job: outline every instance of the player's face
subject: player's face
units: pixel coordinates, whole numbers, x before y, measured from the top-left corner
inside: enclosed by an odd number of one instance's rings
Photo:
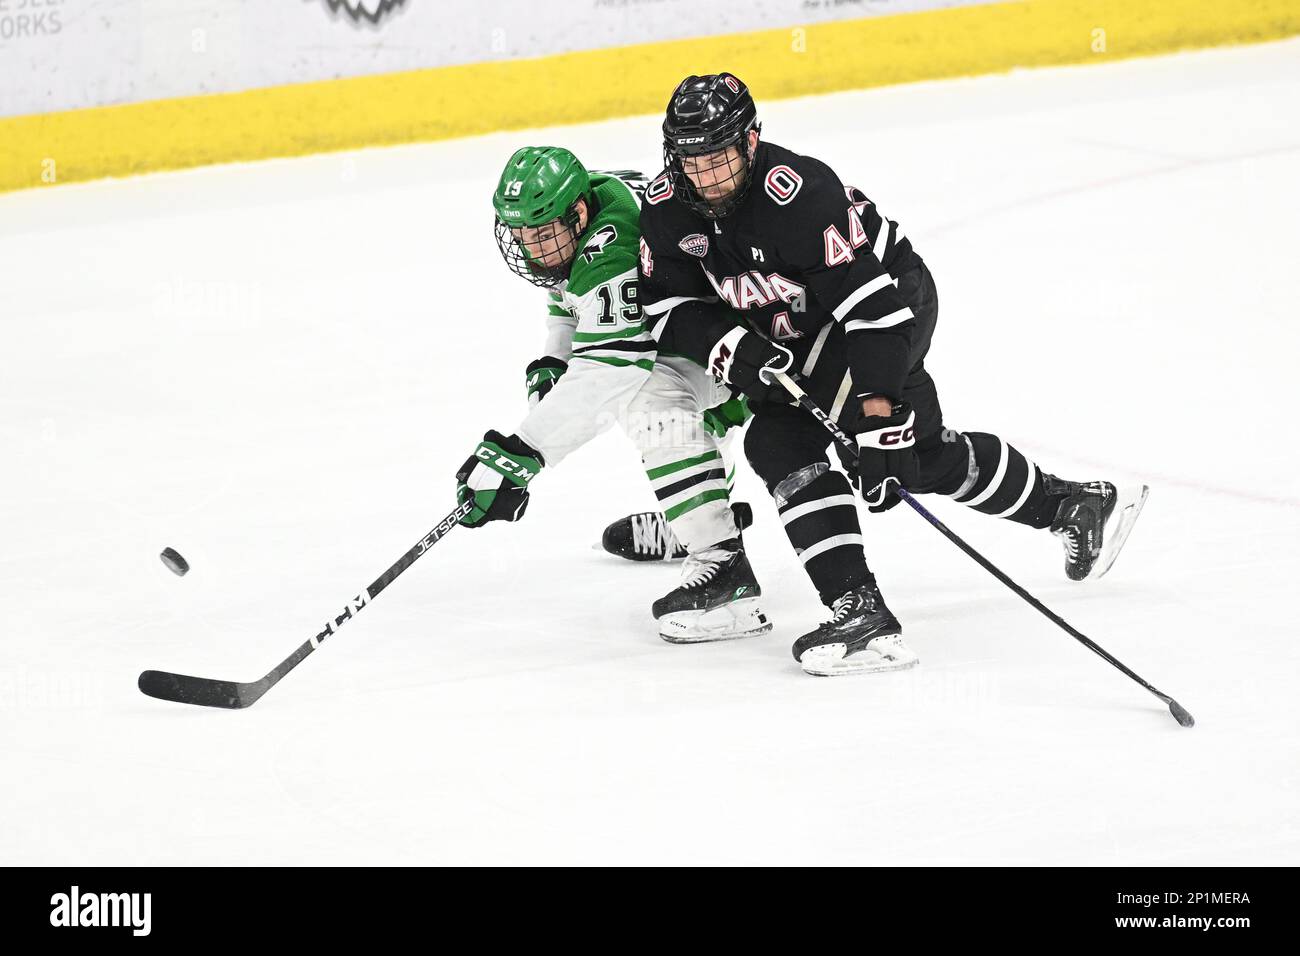
[[[511,228],[515,241],[523,247],[530,262],[547,271],[564,270],[575,257],[578,237],[585,231],[588,221],[588,209],[585,200],[579,199],[575,206],[577,218],[576,229],[565,223],[563,216],[537,227]]]
[[[558,218],[538,227],[524,227],[511,230],[515,238],[524,248],[530,261],[548,270],[561,269],[573,259],[576,245],[576,238],[572,229]]]
[[[745,161],[739,146],[731,146],[717,152],[696,156],[683,156],[681,162],[683,171],[690,180],[696,191],[706,202],[715,205],[726,201],[739,187],[744,177]]]

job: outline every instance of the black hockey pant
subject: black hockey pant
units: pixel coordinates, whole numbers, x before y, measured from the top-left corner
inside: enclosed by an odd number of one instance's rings
[[[899,288],[917,317],[911,368],[901,397],[913,406],[920,480],[909,492],[944,494],[978,511],[1040,529],[1049,527],[1064,495],[1046,491],[1042,472],[1020,452],[997,436],[981,432],[960,432],[945,428],[935,383],[923,363],[937,318],[937,292],[925,265],[900,278]],[[846,591],[874,581],[865,559],[854,490],[844,473],[830,469],[790,498],[779,511],[788,536],[820,596],[828,606]],[[756,406],[745,437],[745,456],[771,492],[787,477],[816,463],[827,463],[828,433],[812,416],[796,405],[765,403]],[[857,417],[841,330],[836,323],[812,365],[800,369],[807,393],[851,434]]]

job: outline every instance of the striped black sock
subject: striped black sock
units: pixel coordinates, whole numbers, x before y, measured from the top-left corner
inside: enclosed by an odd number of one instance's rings
[[[830,470],[797,493],[779,512],[787,534],[823,602],[829,605],[847,591],[861,585],[875,583],[866,563],[855,497],[845,475]]]
[[[1041,529],[1049,526],[1055,514],[1058,501],[1045,491],[1042,471],[1018,450],[998,437],[987,433],[969,432],[962,436],[968,448],[967,472],[964,480],[956,491],[948,492],[955,500],[984,514],[1007,519]]]

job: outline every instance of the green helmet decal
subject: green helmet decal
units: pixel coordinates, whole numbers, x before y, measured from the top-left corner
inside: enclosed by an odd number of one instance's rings
[[[493,196],[493,203],[498,219],[509,227],[538,226],[565,215],[580,197],[590,201],[591,185],[589,172],[571,151],[559,147],[524,147],[515,152],[506,165]]]

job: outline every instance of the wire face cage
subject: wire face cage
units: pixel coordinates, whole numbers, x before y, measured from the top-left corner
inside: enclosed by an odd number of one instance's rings
[[[683,155],[674,150],[671,143],[666,141],[664,147],[664,160],[674,191],[697,214],[704,218],[714,220],[724,218],[736,209],[748,194],[751,178],[752,157],[747,154],[747,144],[745,138],[735,143],[710,153]]]
[[[578,237],[576,212],[538,226],[512,227],[496,218],[494,230],[498,248],[511,271],[541,288],[554,288],[567,279],[576,253]]]

